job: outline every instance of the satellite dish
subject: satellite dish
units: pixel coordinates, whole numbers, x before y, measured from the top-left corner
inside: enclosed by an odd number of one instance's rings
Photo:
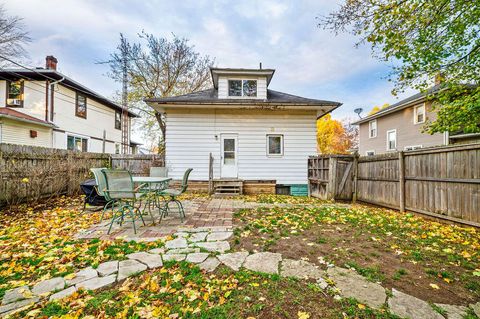
[[[363,118],[359,115],[363,112],[363,108],[357,108],[355,110],[354,108],[354,112],[360,117],[358,118]]]

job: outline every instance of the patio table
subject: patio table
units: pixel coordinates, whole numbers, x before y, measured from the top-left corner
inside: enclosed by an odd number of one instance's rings
[[[148,186],[148,192],[155,193],[164,189],[168,186],[168,183],[173,179],[166,177],[141,176],[132,176],[132,180],[134,183],[141,184],[147,184]],[[161,214],[164,208],[159,206],[161,204],[157,203],[157,197],[155,197],[155,200],[154,205],[156,205],[159,209]],[[153,219],[153,216],[151,213],[150,202],[148,205],[148,210]],[[155,221],[153,220],[152,221],[155,226]],[[146,203],[145,207],[145,209],[147,205]],[[154,187],[157,186],[159,187]]]

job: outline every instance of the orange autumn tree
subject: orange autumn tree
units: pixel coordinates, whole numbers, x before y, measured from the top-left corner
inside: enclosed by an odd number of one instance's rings
[[[330,114],[328,114],[317,120],[317,144],[318,152],[322,154],[346,154],[352,146],[352,142],[344,127],[340,121],[332,119]]]

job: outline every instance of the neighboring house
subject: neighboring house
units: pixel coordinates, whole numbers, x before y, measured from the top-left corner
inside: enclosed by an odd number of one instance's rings
[[[480,134],[461,134],[437,133],[432,135],[422,131],[426,122],[435,120],[437,114],[432,109],[432,100],[426,97],[438,92],[441,88],[441,84],[437,84],[426,92],[416,94],[385,108],[354,123],[359,125],[359,154],[363,156],[366,155],[373,155],[396,151],[411,150],[415,149],[445,145],[452,143],[473,142],[480,140]]]
[[[214,88],[175,97],[146,99],[149,105],[166,116],[165,154],[169,177],[180,180],[186,168],[193,168],[192,179],[199,181],[209,181],[209,154],[213,155],[213,179],[230,180],[253,183],[267,182],[291,186],[305,193],[307,181],[307,157],[317,153],[316,132],[316,120],[342,104],[335,102],[305,98],[267,89],[274,73],[274,69],[244,69],[210,68]]]
[[[122,107],[64,75],[56,70],[57,60],[52,56],[47,56],[46,61],[46,68],[26,69],[0,69],[0,143],[6,143],[30,145],[87,152],[121,153],[122,147]],[[135,114],[128,112],[128,126],[127,133],[130,137],[130,123]]]

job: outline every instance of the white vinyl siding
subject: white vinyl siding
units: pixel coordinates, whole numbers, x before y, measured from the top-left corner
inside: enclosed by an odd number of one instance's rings
[[[266,76],[257,76],[259,77],[251,76],[219,76],[218,83],[218,98],[222,99],[225,98],[236,99],[234,98],[241,99],[267,99],[267,81]],[[237,96],[228,96],[228,80],[257,80],[257,97]]]
[[[170,176],[175,179],[181,179],[186,168],[193,168],[191,180],[208,180],[208,174],[209,152],[214,156],[214,178],[220,178],[220,148],[221,134],[238,134],[238,178],[246,180],[275,180],[281,184],[307,184],[307,174],[306,165],[308,156],[316,155],[316,111],[276,111],[244,110],[197,110],[187,109],[181,110],[167,109],[166,124],[166,162]],[[283,156],[271,157],[266,155],[267,141],[266,135],[283,135]]]

